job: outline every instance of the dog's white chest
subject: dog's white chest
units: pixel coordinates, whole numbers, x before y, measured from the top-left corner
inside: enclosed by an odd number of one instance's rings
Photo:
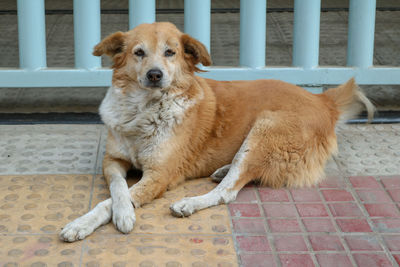
[[[192,105],[191,101],[180,97],[165,93],[140,90],[130,93],[123,94],[121,89],[111,87],[108,91],[100,107],[100,114],[104,122],[112,132],[118,143],[120,153],[131,159],[133,163],[139,165],[142,157],[149,157],[150,155],[159,144],[165,141],[171,136],[173,127],[181,122],[187,109]]]

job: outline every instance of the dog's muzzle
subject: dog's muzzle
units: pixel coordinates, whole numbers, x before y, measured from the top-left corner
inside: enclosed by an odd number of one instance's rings
[[[150,69],[146,74],[147,82],[147,86],[152,87],[161,87],[161,83],[163,76],[163,74],[161,70],[159,69]]]

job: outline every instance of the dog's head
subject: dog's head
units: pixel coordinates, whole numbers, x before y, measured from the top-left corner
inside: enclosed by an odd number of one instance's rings
[[[201,63],[206,66],[211,65],[211,59],[204,45],[190,36],[179,31],[173,24],[164,22],[149,24],[142,24],[127,32],[117,32],[108,36],[97,45],[95,46],[93,54],[99,56],[105,54],[111,57],[113,61],[114,76],[116,75],[121,79],[126,79],[137,83],[138,86],[145,89],[163,89],[175,85],[179,85],[181,79],[196,71],[200,71],[195,65]]]

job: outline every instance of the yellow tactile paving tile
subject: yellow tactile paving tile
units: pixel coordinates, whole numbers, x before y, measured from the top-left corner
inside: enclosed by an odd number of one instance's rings
[[[135,233],[173,234],[179,233],[190,234],[212,234],[218,235],[231,233],[228,211],[226,205],[220,205],[200,211],[186,218],[177,218],[172,216],[169,209],[170,204],[184,197],[200,195],[209,192],[217,185],[208,178],[201,178],[188,181],[171,191],[168,191],[160,198],[135,210],[136,216],[136,222],[133,231]],[[99,202],[109,197],[109,191],[102,175],[95,178],[92,207]],[[102,233],[119,233],[111,223],[96,230]],[[136,180],[129,178],[127,184],[132,185]]]
[[[79,266],[79,262],[81,257],[81,251],[82,243],[64,243],[58,240],[57,235],[6,235],[4,236],[0,236],[0,266],[5,267],[18,266],[41,267],[47,266],[48,267],[53,266],[66,267]]]
[[[90,194],[92,187],[92,175],[30,175],[28,176],[0,176],[0,234],[8,234],[57,233],[66,223],[87,212],[89,204]]]
[[[231,236],[179,235],[160,235],[156,234],[152,235],[115,235],[105,234],[103,235],[94,235],[89,238],[84,245],[84,251],[82,264],[89,267],[98,266],[131,266],[150,267],[163,266],[172,267],[185,266],[202,267],[209,266],[230,267],[237,266],[236,256]]]

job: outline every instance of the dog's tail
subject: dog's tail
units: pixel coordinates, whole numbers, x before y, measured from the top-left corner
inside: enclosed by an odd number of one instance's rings
[[[355,82],[354,78],[351,78],[350,80],[336,88],[332,88],[325,91],[323,94],[330,98],[335,103],[337,108],[340,113],[339,121],[345,121],[352,118],[360,113],[364,105],[367,111],[368,117],[368,122],[372,121],[375,110],[375,107],[365,95]]]

